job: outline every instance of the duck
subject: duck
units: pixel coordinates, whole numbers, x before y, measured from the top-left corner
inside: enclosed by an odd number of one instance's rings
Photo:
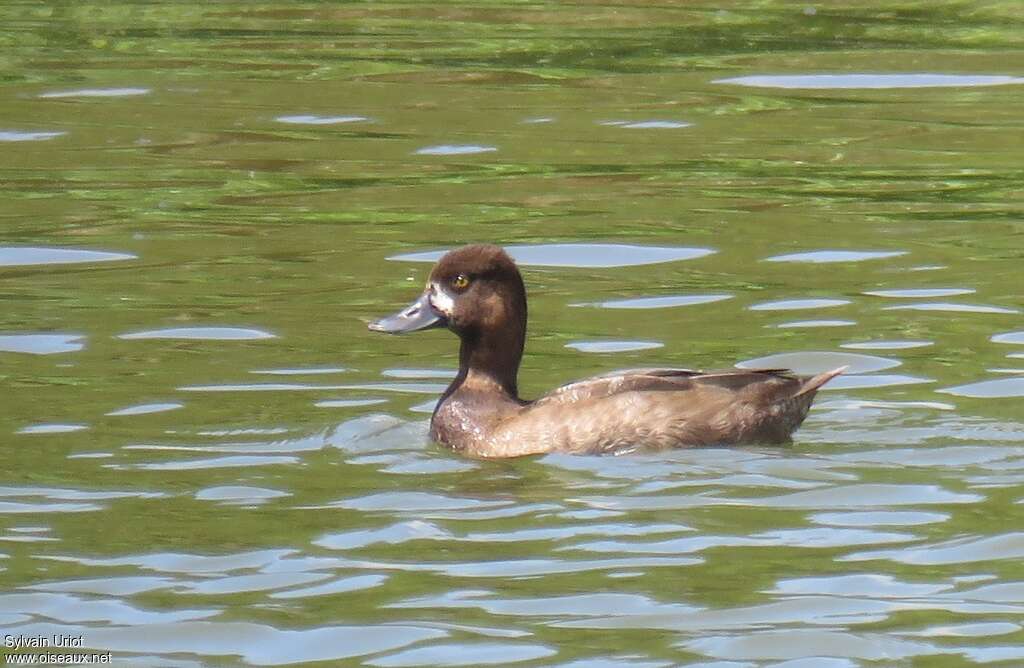
[[[531,401],[519,397],[517,379],[526,341],[527,297],[523,278],[513,259],[498,245],[472,244],[446,252],[431,270],[422,294],[397,313],[369,322],[369,330],[393,335],[446,327],[460,338],[459,371],[438,401],[430,419],[430,438],[470,458],[505,458],[551,453],[618,455],[636,451],[696,447],[787,443],[806,417],[818,389],[845,370],[845,366],[811,376],[802,376],[785,369],[734,369],[710,371],[670,368],[627,369],[571,382]]]

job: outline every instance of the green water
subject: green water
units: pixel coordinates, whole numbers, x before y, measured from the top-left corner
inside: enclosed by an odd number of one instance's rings
[[[4,638],[71,635],[123,665],[481,665],[794,667],[1020,665],[1024,660],[1024,300],[1021,295],[1024,221],[1024,11],[1009,2],[715,3],[0,3],[0,582],[0,633]],[[532,322],[519,386],[527,397],[588,374],[635,366],[723,367],[781,354],[800,371],[852,360],[852,372],[823,394],[790,448],[717,449],[613,458],[551,456],[503,462],[467,462],[426,440],[429,407],[457,364],[454,339],[442,331],[395,339],[367,332],[366,323],[415,297],[431,264],[394,258],[476,241],[525,246],[526,254],[564,243],[555,261],[524,262]],[[714,250],[693,259],[657,262],[657,248]]]

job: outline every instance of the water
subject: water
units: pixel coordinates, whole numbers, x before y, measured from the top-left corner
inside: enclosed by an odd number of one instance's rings
[[[1024,663],[1024,340],[1020,283],[1022,71],[1018,4],[900,6],[725,2],[698,5],[160,3],[6,4],[0,34],[7,74],[0,85],[0,279],[5,303],[0,316],[0,634],[80,636],[83,651],[110,652],[119,665],[479,665],[799,667],[1017,665]],[[553,456],[498,462],[467,461],[427,442],[426,417],[456,365],[454,340],[443,331],[396,338],[368,333],[365,323],[414,297],[439,250],[470,241],[502,242],[521,259],[530,296],[529,340],[520,385],[528,397],[575,378],[629,366],[715,367],[782,363],[808,372],[850,363],[851,372],[829,384],[791,447],[716,449],[609,458]]]

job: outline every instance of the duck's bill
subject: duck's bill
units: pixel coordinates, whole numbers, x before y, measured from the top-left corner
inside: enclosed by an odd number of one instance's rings
[[[411,332],[446,326],[447,322],[444,316],[433,308],[429,301],[428,295],[424,293],[419,298],[404,309],[392,315],[371,322],[368,326],[370,330],[394,334]]]

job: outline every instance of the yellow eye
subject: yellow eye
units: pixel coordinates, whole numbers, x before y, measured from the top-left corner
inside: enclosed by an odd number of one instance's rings
[[[463,290],[469,286],[470,280],[468,276],[464,274],[459,274],[452,280],[452,284],[455,289],[459,290]]]

